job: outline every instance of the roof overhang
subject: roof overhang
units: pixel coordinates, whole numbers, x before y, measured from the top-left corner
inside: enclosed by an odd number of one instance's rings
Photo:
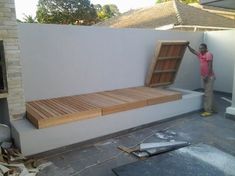
[[[203,5],[214,6],[224,8],[231,9],[235,9],[235,0],[200,0],[200,4]]]
[[[161,27],[156,27],[155,30],[169,30],[174,28],[174,24],[167,24],[169,25],[159,26]]]
[[[167,24],[169,25],[159,26],[161,27],[156,27],[155,30],[165,30],[180,29],[187,29],[191,31],[209,30],[234,30],[235,28],[221,27],[207,26],[191,25],[181,25]]]

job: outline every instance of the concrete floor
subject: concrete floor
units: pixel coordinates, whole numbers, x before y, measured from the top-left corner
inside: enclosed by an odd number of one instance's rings
[[[41,160],[52,162],[52,165],[44,169],[38,176],[82,176],[112,176],[116,175],[110,169],[139,160],[133,156],[127,154],[120,151],[116,146],[123,145],[129,147],[134,146],[144,141],[147,142],[152,142],[163,141],[156,133],[163,130],[167,130],[175,132],[177,134],[172,139],[188,141],[193,144],[202,143],[211,145],[223,151],[235,156],[235,121],[228,119],[224,117],[225,108],[231,105],[220,98],[225,97],[230,98],[229,94],[216,93],[216,97],[215,97],[218,110],[218,113],[210,117],[204,118],[199,116],[199,112],[197,112],[186,114],[169,121],[152,125],[147,127],[130,132],[126,134],[100,141],[96,143],[91,143],[84,146],[76,145],[55,151],[48,152],[35,157]]]

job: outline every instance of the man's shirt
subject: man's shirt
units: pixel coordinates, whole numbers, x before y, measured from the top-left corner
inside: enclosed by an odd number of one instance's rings
[[[209,52],[204,53],[206,54],[197,53],[199,54],[197,55],[200,63],[200,72],[202,77],[210,76],[208,77],[214,76],[214,74],[213,69],[210,74],[209,72],[209,66],[208,62],[211,61],[212,63],[213,59],[213,55]]]

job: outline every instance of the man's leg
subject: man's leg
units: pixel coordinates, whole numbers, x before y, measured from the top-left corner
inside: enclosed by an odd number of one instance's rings
[[[213,89],[214,79],[212,76],[210,79],[209,77],[207,81],[203,80],[204,84],[204,90],[205,88],[204,97],[204,108],[205,112],[207,112],[212,113],[213,111]]]

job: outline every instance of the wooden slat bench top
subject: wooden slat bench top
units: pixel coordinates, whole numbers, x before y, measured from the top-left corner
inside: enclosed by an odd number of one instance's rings
[[[97,117],[113,113],[120,112],[133,109],[165,102],[181,99],[181,93],[178,92],[161,89],[145,87],[135,87],[131,88],[119,89],[114,90],[94,93],[71,96],[48,99],[39,100],[27,102],[26,106],[27,110],[27,118],[38,128],[43,128],[58,125],[75,121],[80,120]]]

